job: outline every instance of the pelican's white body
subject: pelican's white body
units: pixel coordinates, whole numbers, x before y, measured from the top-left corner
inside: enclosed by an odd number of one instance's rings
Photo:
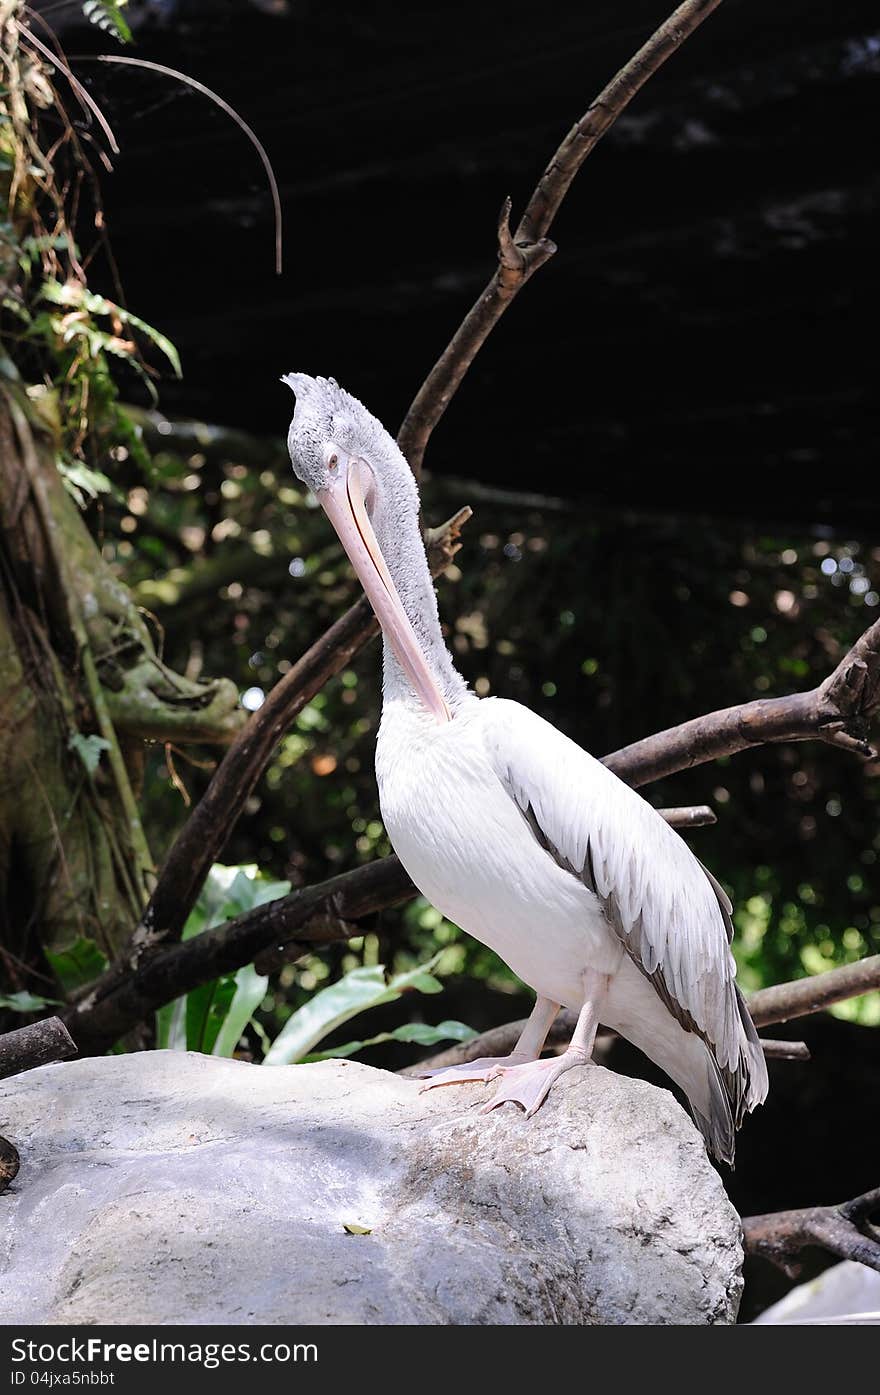
[[[541,718],[513,701],[475,697],[456,670],[442,636],[436,598],[421,536],[417,487],[405,459],[380,422],[334,381],[292,373],[286,379],[298,395],[288,440],[293,468],[328,510],[383,627],[383,711],[376,762],[382,816],[393,846],[416,886],[447,917],[493,950],[544,1000],[590,1015],[593,994],[599,1019],[641,1048],[685,1089],[700,1126],[716,1156],[733,1159],[733,1135],[743,1113],[765,1098],[767,1077],[761,1048],[737,986],[729,941],[731,907],[723,891],[656,811],[592,757]]]
[[[536,840],[493,765],[491,722],[513,703],[476,698],[457,712],[454,721],[441,726],[400,703],[385,704],[377,745],[376,768],[382,817],[393,847],[416,886],[446,917],[496,952],[535,993],[576,1011],[583,1005],[581,985],[586,969],[614,975],[625,952],[608,925],[597,897],[555,861]]]
[[[701,1017],[697,1004],[718,983],[711,1005],[728,1065],[736,1065],[744,1036],[730,986],[735,972],[720,907],[704,870],[683,841],[644,800],[558,730],[515,701],[472,698],[460,705],[452,722],[441,725],[413,704],[386,699],[377,743],[376,768],[382,816],[393,847],[416,886],[446,917],[492,949],[540,996],[578,1012],[585,1001],[584,975],[591,970],[611,977],[600,1020],[642,1049],[682,1087],[700,1114],[711,1114],[714,1072],[702,1039],[681,1025],[628,954],[607,918],[599,897],[542,847],[522,813],[532,794],[518,802],[511,790],[540,772],[540,822],[564,848],[583,847],[588,830],[612,849],[602,874],[633,919],[652,906],[664,940],[657,951],[681,997]]]

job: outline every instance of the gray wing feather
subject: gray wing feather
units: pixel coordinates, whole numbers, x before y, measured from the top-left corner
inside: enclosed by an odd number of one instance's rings
[[[607,920],[630,957],[683,1028],[700,1036],[708,1050],[734,1126],[767,1094],[766,1064],[747,1006],[735,982],[735,964],[729,948],[733,933],[731,902],[713,874],[700,863],[680,837],[645,800],[549,724],[518,704],[494,699],[499,718],[490,725],[495,769],[540,843],[563,869],[578,877],[597,896]]]

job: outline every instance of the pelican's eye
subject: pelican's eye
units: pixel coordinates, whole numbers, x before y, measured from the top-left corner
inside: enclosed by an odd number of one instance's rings
[[[338,468],[338,457],[336,453],[331,453],[327,462],[327,467],[331,472],[335,472]]]

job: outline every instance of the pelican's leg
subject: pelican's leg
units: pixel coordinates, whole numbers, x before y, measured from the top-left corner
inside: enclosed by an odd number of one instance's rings
[[[439,1086],[470,1081],[485,1081],[495,1076],[499,1070],[537,1060],[551,1026],[559,1011],[559,1005],[539,996],[512,1053],[508,1056],[481,1058],[461,1065],[427,1071],[416,1077],[427,1081],[422,1087],[422,1091]]]
[[[487,1113],[505,1102],[514,1102],[522,1105],[527,1118],[533,1115],[542,1104],[555,1080],[573,1066],[585,1064],[590,1061],[602,1009],[610,980],[607,975],[588,971],[584,979],[585,997],[569,1047],[559,1056],[543,1060],[533,1059],[528,1063],[496,1068],[493,1075],[502,1077],[497,1094],[479,1112]]]

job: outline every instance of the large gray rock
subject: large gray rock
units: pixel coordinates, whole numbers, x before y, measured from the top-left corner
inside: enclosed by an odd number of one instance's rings
[[[417,1083],[349,1061],[270,1069],[193,1054],[150,1052],[46,1066],[0,1084],[0,1126],[21,1152],[21,1172],[0,1201],[0,1320],[6,1323],[399,1323],[512,1324],[728,1323],[735,1319],[741,1288],[740,1224],[693,1126],[668,1093],[592,1066],[566,1073],[533,1120],[511,1105],[482,1117],[477,1107],[493,1087],[462,1085],[419,1095]],[[369,1229],[369,1234],[347,1234],[350,1224]]]

